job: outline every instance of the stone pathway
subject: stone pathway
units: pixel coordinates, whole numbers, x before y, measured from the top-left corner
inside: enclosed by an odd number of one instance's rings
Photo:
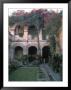
[[[40,68],[40,72],[37,72],[37,81],[61,81],[61,78],[59,74],[54,72],[51,67],[47,64],[42,64],[38,67]],[[19,68],[26,68],[28,66],[23,67],[25,66]],[[31,67],[30,65],[29,68]],[[39,73],[40,73],[40,74],[39,75]]]
[[[42,72],[43,72],[45,76],[44,80],[46,81],[50,81],[50,76],[49,78],[48,71],[47,73],[44,67],[41,66],[43,65],[40,65],[40,68]]]
[[[49,77],[50,77],[50,80],[55,81],[60,81],[61,79],[60,75],[59,74],[54,72],[51,68],[51,66],[50,68],[48,64],[43,64],[39,66],[41,67],[45,70],[43,71],[46,72],[47,72]],[[46,73],[44,74],[48,75]]]

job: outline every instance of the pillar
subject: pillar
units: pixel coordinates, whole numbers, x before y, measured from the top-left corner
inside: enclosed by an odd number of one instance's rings
[[[12,47],[10,47],[10,51],[9,54],[11,61],[14,60],[14,48]]]
[[[40,29],[39,36],[39,40],[42,40],[42,29]]]
[[[28,38],[28,26],[24,26],[24,32],[23,36],[24,40],[26,40],[27,42]]]

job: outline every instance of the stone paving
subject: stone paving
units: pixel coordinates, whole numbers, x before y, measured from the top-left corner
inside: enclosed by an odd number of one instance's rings
[[[43,68],[45,73],[48,78],[49,75],[50,80],[55,81],[61,81],[61,78],[59,74],[54,72],[51,68],[51,66],[50,68],[48,64],[43,64],[39,66]]]
[[[40,69],[41,69],[45,76],[44,80],[46,81],[50,81],[50,76],[49,78],[48,71],[47,73],[44,67],[41,66],[43,65],[40,65]]]

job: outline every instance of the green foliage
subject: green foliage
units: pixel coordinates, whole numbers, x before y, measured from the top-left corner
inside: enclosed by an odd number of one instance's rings
[[[35,13],[36,14],[32,13],[29,13],[31,14],[20,16],[10,16],[9,19],[9,24],[10,26],[16,24],[14,23],[19,23],[23,22],[23,24],[27,22],[27,23],[30,22],[28,23],[33,24],[34,21],[34,24],[39,25],[41,24],[41,20],[42,20],[40,12],[39,14]]]
[[[46,31],[47,35],[48,33],[51,34],[56,34],[60,27],[61,27],[62,23],[61,16],[59,14],[55,14],[57,15],[53,16],[49,22],[46,27]]]
[[[20,53],[19,57],[18,55],[15,55],[15,59],[19,61],[23,60],[22,59],[22,55]]]
[[[61,64],[62,66],[62,55],[56,54],[55,54],[53,58],[53,69],[57,72],[62,72],[61,68],[62,68]]]
[[[32,24],[29,28],[29,30],[28,34],[32,36],[32,39],[37,36],[37,30],[35,26],[33,25]]]
[[[44,35],[49,35],[50,47],[51,52],[52,56],[52,60],[54,56],[54,55],[56,52],[56,35],[58,31],[62,24],[61,16],[60,12],[59,14],[55,14],[49,21],[49,22],[46,26],[45,30]]]
[[[24,64],[26,64],[28,59],[28,56],[27,55],[23,55],[22,58],[23,65]]]
[[[56,40],[54,35],[51,35],[50,38],[50,46],[51,52],[53,55],[56,51]]]
[[[60,12],[59,14],[55,13],[55,16],[53,15],[53,12],[50,13],[50,12],[48,12],[47,10],[44,9],[39,9],[34,11],[34,12],[32,11],[30,13],[26,13],[26,12],[23,13],[23,15],[21,15],[19,14],[19,15],[12,15],[12,16],[9,16],[9,25],[14,25],[15,23],[21,23],[22,22],[24,24],[25,23],[35,24],[37,27],[43,27],[44,25],[45,20],[47,20],[47,16],[48,18],[51,18],[49,21],[49,23],[52,23],[53,25],[56,25],[51,22],[54,21],[54,23],[57,23],[57,24],[61,22],[58,21],[58,19],[60,19],[61,16],[62,16],[62,12]],[[52,18],[51,18],[51,15],[52,15]],[[45,20],[44,20],[45,17]],[[51,20],[51,19],[53,19]],[[15,13],[16,13],[16,12]],[[46,13],[45,12],[46,12]],[[54,18],[53,18],[54,17]]]
[[[19,68],[19,64],[15,61],[10,61],[9,64],[9,74],[13,72],[14,71]]]

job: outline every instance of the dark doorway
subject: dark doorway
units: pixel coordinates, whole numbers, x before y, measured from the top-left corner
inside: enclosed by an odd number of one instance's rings
[[[44,63],[48,63],[50,54],[50,47],[48,46],[46,46],[42,48],[42,60]]]
[[[23,54],[23,48],[19,46],[18,45],[15,49],[15,50],[14,54],[16,58],[20,58]]]
[[[29,62],[30,62],[36,59],[37,49],[35,46],[31,46],[30,48],[29,46],[28,52],[29,58]]]

